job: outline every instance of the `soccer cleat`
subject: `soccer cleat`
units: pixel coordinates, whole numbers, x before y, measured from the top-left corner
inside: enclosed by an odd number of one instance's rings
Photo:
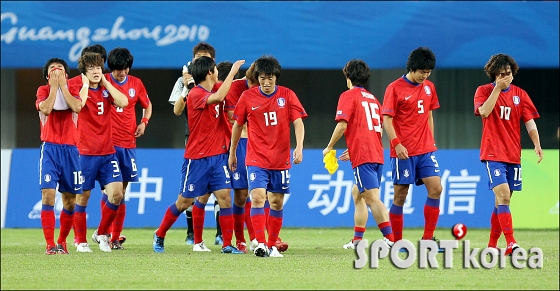
[[[395,243],[391,241],[385,237],[384,236],[383,241],[387,246],[388,248],[392,248],[392,247],[394,244]]]
[[[46,248],[45,255],[53,255],[57,254],[57,249],[56,247],[51,245],[52,246],[47,245]]]
[[[99,235],[98,234],[97,239],[99,242],[99,249],[104,252],[111,252],[112,250],[110,245],[109,244],[109,238],[105,235]]]
[[[163,253],[164,251],[164,238],[162,237],[157,236],[156,232],[158,231],[156,230],[153,235],[153,248],[154,252],[159,253]]]
[[[56,249],[58,254],[69,254],[68,249],[67,251],[67,246],[66,242],[64,242],[56,245]]]
[[[250,251],[254,251],[258,245],[258,242],[256,238],[252,240],[251,241],[249,248]]]
[[[76,248],[79,244],[78,238],[76,237],[74,237],[74,245]]]
[[[223,245],[223,240],[222,235],[217,235],[215,239],[215,240],[214,244],[217,245]]]
[[[118,240],[121,245],[125,243],[124,242],[126,241],[126,236],[122,235],[120,235]]]
[[[100,243],[97,229],[96,229],[92,235],[92,241],[98,244]]]
[[[119,240],[114,240],[110,242],[111,249],[116,250],[122,250],[124,249],[122,245]]]
[[[275,246],[279,252],[283,252],[287,250],[289,246],[288,247],[288,243],[284,242],[278,236],[277,242],[276,240]]]
[[[439,248],[439,240],[434,237],[432,237],[431,240],[435,241],[438,247],[438,253],[443,253],[444,251],[444,249],[443,248]],[[402,252],[402,248],[401,250],[398,251]]]
[[[88,243],[86,242],[84,243],[79,243],[76,250],[78,252],[86,252],[90,253],[93,251],[90,248]]]
[[[257,247],[255,248],[254,253],[257,257],[268,257],[269,255],[269,251],[265,244],[263,243],[259,243]]]
[[[186,239],[185,238],[185,243],[188,245],[194,245],[194,233],[188,233]]]
[[[343,249],[355,249],[355,244],[354,246],[353,240],[350,240],[348,243],[343,245]]]
[[[517,243],[511,242],[510,242],[507,247],[505,253],[506,256],[511,256],[514,250],[520,247],[519,246]]]
[[[221,251],[223,253],[240,254],[244,254],[246,253],[230,245],[229,246],[223,247]]]
[[[201,242],[193,245],[193,251],[198,252],[211,252],[211,250],[205,246],[204,241]]]
[[[280,258],[284,256],[281,254],[280,253],[276,246],[273,246],[273,247],[269,249],[269,255],[267,256],[272,257],[276,257]]]
[[[241,242],[237,243],[237,249],[241,251],[246,254],[247,252],[247,247],[245,242]]]

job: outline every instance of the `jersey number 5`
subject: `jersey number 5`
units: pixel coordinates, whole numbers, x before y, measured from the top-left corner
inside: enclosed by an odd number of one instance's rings
[[[362,103],[361,103],[364,108],[368,127],[369,130],[374,130],[377,132],[381,132],[381,124],[379,112],[379,108],[378,104],[374,103],[369,103],[366,101],[362,101]],[[373,119],[377,120],[376,125],[373,124],[375,123],[371,120]]]

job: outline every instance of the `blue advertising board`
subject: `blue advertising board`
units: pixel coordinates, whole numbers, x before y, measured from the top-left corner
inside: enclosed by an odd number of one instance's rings
[[[318,149],[305,149],[303,162],[298,165],[293,165],[290,171],[290,184],[291,194],[285,196],[284,220],[283,225],[287,227],[352,227],[354,208],[351,193],[354,176],[349,162],[339,162],[338,171],[331,176],[324,167],[322,151]],[[489,227],[489,216],[494,204],[494,196],[487,186],[487,178],[483,164],[478,160],[479,149],[471,150],[437,150],[436,156],[441,169],[443,191],[440,206],[439,227],[450,227],[459,222],[475,227]],[[180,187],[180,178],[183,155],[183,149],[137,149],[137,158],[139,170],[139,182],[130,184],[126,193],[127,212],[124,227],[138,228],[143,227],[157,228],[168,206],[176,200]],[[41,195],[38,183],[38,149],[13,149],[12,153],[8,195],[5,211],[5,228],[40,228]],[[427,194],[424,186],[411,186],[404,208],[405,227],[424,227],[423,209]],[[385,151],[385,164],[380,191],[380,198],[389,209],[393,196],[388,150]],[[88,219],[88,227],[97,227],[100,219],[100,188],[97,184],[92,193],[87,209]],[[212,198],[206,208],[206,217],[214,217]],[[62,208],[61,198],[57,195],[55,212],[58,216]],[[186,227],[185,219],[179,219],[173,227]],[[205,227],[215,226],[215,219],[205,219]],[[371,214],[367,225],[375,225]]]
[[[129,48],[134,56],[134,68],[181,68],[192,56],[192,47],[200,41],[208,42],[216,48],[216,61],[245,59],[247,68],[251,61],[265,54],[273,55],[287,69],[341,69],[350,58],[363,59],[373,69],[404,68],[408,54],[418,46],[428,46],[437,54],[437,68],[481,68],[492,54],[505,53],[513,56],[521,67],[559,68],[559,1],[276,1],[19,1],[1,1],[1,68],[41,68],[50,57],[64,58],[74,69],[83,47],[97,43],[106,47],[107,51],[119,46]]]

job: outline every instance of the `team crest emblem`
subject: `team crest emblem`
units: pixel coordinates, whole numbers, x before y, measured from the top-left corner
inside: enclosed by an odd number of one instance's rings
[[[520,97],[516,95],[514,96],[513,97],[513,101],[515,105],[519,105],[520,101]]]
[[[494,176],[500,176],[501,172],[499,169],[495,169],[494,172]]]
[[[128,91],[129,96],[132,98],[134,98],[136,93],[134,88],[130,88]]]
[[[403,176],[407,178],[410,176],[409,170],[407,169],[405,169],[403,173]]]
[[[277,101],[277,103],[280,107],[284,107],[286,104],[286,102],[284,98],[278,98]]]
[[[195,187],[195,185],[193,184],[189,184],[188,187],[188,191],[190,191],[190,192],[194,191]]]
[[[233,177],[234,180],[239,180],[240,179],[240,175],[239,172],[234,172]]]
[[[53,179],[52,178],[50,174],[46,174],[44,177],[44,181],[47,182],[49,182]]]
[[[109,95],[108,90],[103,90],[102,93],[102,95],[104,98],[108,98]]]
[[[430,87],[426,85],[427,86],[424,86],[425,93],[428,95],[431,95],[431,91]]]
[[[255,173],[251,173],[250,176],[250,180],[253,181],[256,179],[256,174]]]

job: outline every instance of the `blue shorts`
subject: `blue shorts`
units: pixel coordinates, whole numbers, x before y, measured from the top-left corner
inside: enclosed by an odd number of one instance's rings
[[[482,161],[485,165],[489,179],[488,186],[490,190],[497,186],[501,184],[508,183],[510,190],[517,191],[521,191],[522,185],[521,165],[501,162],[489,161]]]
[[[136,162],[136,153],[134,148],[124,148],[115,146],[117,159],[118,159],[119,167],[122,173],[123,182],[138,182],[138,174]]]
[[[82,194],[82,185],[83,179],[81,170],[79,153],[77,147],[72,145],[65,145],[43,142],[40,147],[39,170],[39,181],[40,189],[57,189],[57,183],[59,192],[67,192],[75,194]]]
[[[373,163],[366,163],[360,165],[353,169],[354,174],[356,183],[360,193],[363,193],[364,191],[376,188],[380,188],[381,177],[382,177],[383,164]]]
[[[255,166],[247,166],[247,170],[249,179],[249,191],[250,191],[256,188],[265,188],[268,192],[286,194],[290,194],[289,187],[289,183],[290,177],[288,169],[284,170],[269,170],[265,169]]]
[[[410,157],[405,160],[401,160],[391,157],[392,175],[393,184],[411,184],[422,185],[423,183],[422,178],[425,178],[435,176],[440,176],[440,169],[437,161],[434,152],[424,154]]]
[[[84,178],[83,187],[84,190],[90,190],[95,188],[95,181],[97,180],[101,188],[104,188],[107,184],[115,182],[122,182],[122,176],[116,154],[111,154],[98,156],[82,155],[80,157],[80,162],[82,169],[82,174]]]
[[[193,198],[222,189],[231,189],[231,184],[230,173],[228,167],[228,154],[221,154],[199,159],[185,159],[182,168],[182,177],[179,191],[184,198]]]
[[[237,169],[232,174],[233,179],[232,182],[232,189],[248,189],[247,170],[245,165],[246,153],[247,142],[247,138],[240,138],[236,151],[237,163]]]

